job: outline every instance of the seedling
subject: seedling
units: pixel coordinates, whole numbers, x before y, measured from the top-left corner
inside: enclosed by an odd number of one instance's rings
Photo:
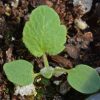
[[[96,70],[86,65],[81,64],[76,66],[77,67],[68,70],[60,67],[55,66],[55,68],[54,69],[51,65],[50,67],[47,59],[46,54],[51,55],[56,55],[63,51],[65,47],[64,45],[66,41],[66,36],[67,30],[65,26],[60,24],[60,19],[58,15],[53,9],[48,7],[49,6],[40,6],[33,10],[30,16],[30,20],[27,22],[26,23],[23,32],[23,41],[25,45],[32,54],[36,57],[41,57],[42,55],[44,62],[44,68],[40,70],[40,73],[34,73],[32,64],[24,60],[20,60],[14,61],[4,64],[4,70],[9,80],[15,84],[20,85],[27,85],[33,83],[36,76],[41,75],[49,80],[53,75],[57,77],[63,74],[68,74],[67,78],[66,78],[71,86],[78,91],[82,93],[87,93],[87,94],[96,92],[97,91],[100,89],[100,78]]]

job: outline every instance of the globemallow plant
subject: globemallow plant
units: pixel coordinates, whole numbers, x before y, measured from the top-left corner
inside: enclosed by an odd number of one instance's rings
[[[24,60],[17,60],[4,64],[4,67],[3,67],[8,79],[16,85],[25,86],[33,83],[36,76],[41,75],[46,78],[49,79],[53,76],[55,76],[57,77],[63,74],[68,74],[66,78],[66,79],[73,88],[82,93],[88,94],[93,93],[99,90],[100,88],[100,77],[96,70],[92,68],[87,65],[82,64],[78,65],[71,69],[65,69],[57,66],[56,65],[54,69],[52,66],[49,66],[49,63],[46,55],[56,55],[63,51],[65,47],[67,32],[67,28],[63,25],[61,25],[60,19],[58,15],[53,9],[48,7],[48,6],[43,5],[36,8],[36,9],[32,11],[29,21],[27,21],[23,30],[23,41],[25,45],[32,54],[36,57],[43,57],[44,64],[44,68],[41,69],[39,73],[34,73],[33,69],[33,65],[29,62]]]

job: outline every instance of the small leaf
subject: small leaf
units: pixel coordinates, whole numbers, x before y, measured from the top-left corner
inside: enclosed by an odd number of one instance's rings
[[[54,72],[54,68],[50,67],[45,67],[40,70],[41,76],[42,74],[45,78],[50,79],[52,76]]]
[[[10,81],[14,83],[14,84],[21,85],[27,85],[33,83],[34,78],[33,80],[33,73],[34,75],[33,70],[33,65],[30,63],[24,60],[17,60],[15,61],[14,61],[4,64],[4,68],[3,66],[6,76],[7,74],[7,77],[9,80]]]
[[[55,67],[54,72],[54,74],[53,75],[57,77],[61,76],[62,74],[66,74],[66,70],[63,68],[59,67]]]
[[[46,53],[50,55],[55,55],[61,52],[65,47],[64,45],[66,41],[66,32],[67,34],[66,27],[64,25],[60,25],[60,19],[57,13],[51,8],[50,8],[47,6],[46,6],[43,5],[38,7],[34,10],[33,10],[30,16],[30,20],[27,22],[26,22],[23,32],[23,42],[24,42],[26,46],[29,50],[34,56],[38,57],[42,56]]]
[[[100,88],[100,79],[99,75],[96,71],[96,70],[86,65],[81,64],[79,65],[78,65],[74,68],[69,71],[68,74],[68,81],[71,86],[78,91],[82,93],[87,93],[85,94],[93,93],[99,90]]]

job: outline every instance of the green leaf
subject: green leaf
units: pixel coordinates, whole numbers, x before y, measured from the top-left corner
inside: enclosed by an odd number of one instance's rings
[[[6,76],[7,74],[7,77],[9,80],[10,81],[14,83],[14,84],[21,85],[27,85],[33,83],[34,78],[33,77],[33,73],[34,75],[33,70],[33,65],[30,63],[24,60],[17,60],[4,64],[4,68],[3,66]]]
[[[45,67],[40,70],[40,74],[44,76],[45,78],[50,79],[52,76],[54,72],[54,68],[50,67]]]
[[[55,67],[54,72],[54,74],[53,75],[57,77],[61,76],[62,74],[66,74],[67,73],[66,69],[59,67]]]
[[[43,56],[45,53],[51,55],[55,55],[61,52],[65,47],[64,45],[66,41],[66,32],[67,34],[66,27],[64,25],[60,25],[60,19],[58,15],[53,9],[48,7],[48,6],[43,5],[38,7],[34,10],[33,10],[30,16],[30,20],[27,22],[26,22],[23,32],[23,41],[26,46],[33,55],[37,57]]]
[[[82,93],[84,93],[88,94],[93,93],[99,90],[100,88],[100,79],[99,75],[96,71],[96,70],[86,65],[81,64],[79,65],[78,65],[74,68],[69,71],[68,74],[68,81],[71,86],[78,91]]]

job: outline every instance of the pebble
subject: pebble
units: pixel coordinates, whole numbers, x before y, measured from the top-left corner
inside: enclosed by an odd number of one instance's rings
[[[35,91],[35,86],[32,84],[25,86],[16,86],[15,89],[15,95],[21,94],[19,95],[23,96],[27,96],[32,95],[36,96],[37,94],[36,89]]]
[[[19,0],[15,0],[15,2],[11,2],[11,6],[17,8],[19,3]]]
[[[81,6],[81,10],[82,10],[84,14],[90,11],[91,9],[93,0],[73,0],[73,5],[76,6],[80,5]]]
[[[85,100],[100,100],[100,93],[99,93],[92,95]]]
[[[84,30],[89,27],[85,21],[83,21],[80,17],[79,19],[75,19],[74,23],[79,29]]]
[[[67,81],[66,81],[64,82],[60,85],[60,87],[59,92],[63,95],[67,93],[70,89],[70,87]]]

